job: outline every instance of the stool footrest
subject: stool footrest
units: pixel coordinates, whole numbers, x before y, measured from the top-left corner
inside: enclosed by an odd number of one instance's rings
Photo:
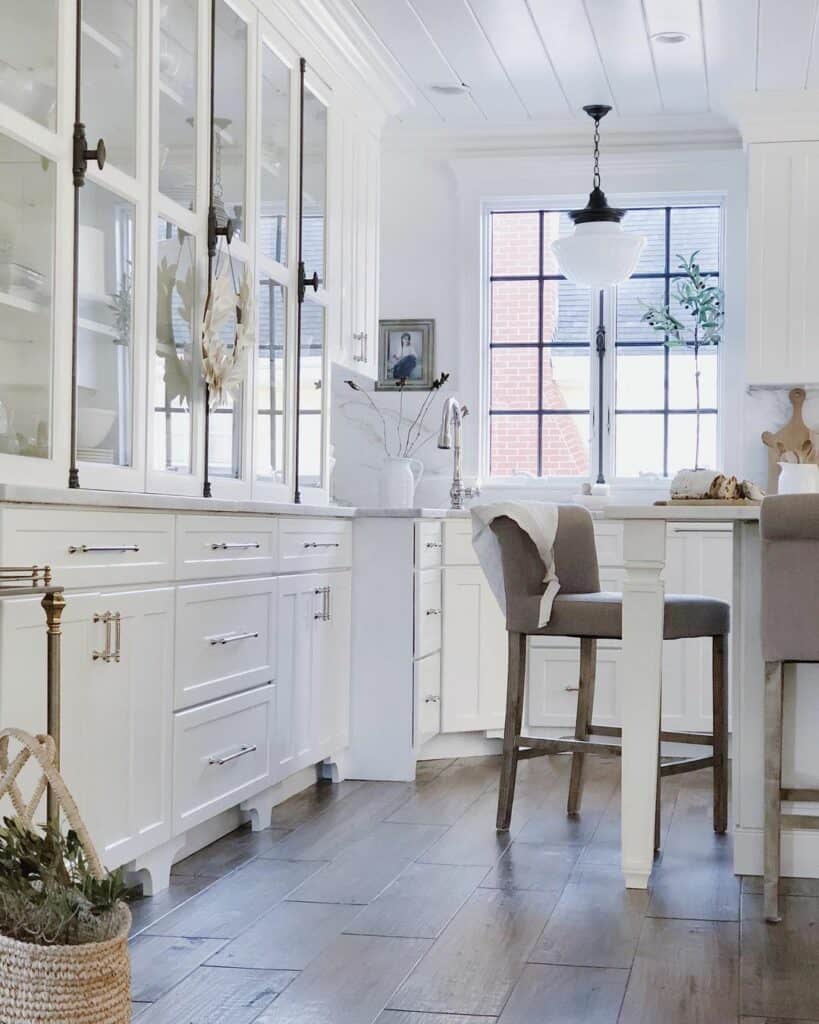
[[[709,734],[680,731],[661,731],[660,736],[661,741],[708,746],[713,746],[714,741],[713,734]],[[595,725],[591,724],[587,730],[589,734],[614,737],[620,737],[623,730],[619,727]]]
[[[600,743],[592,741],[581,740],[570,737],[552,739],[517,736],[514,744],[519,748],[528,748],[545,754],[569,752],[576,753],[593,753],[608,754],[618,756],[622,753],[619,744]],[[518,757],[527,757],[538,756],[535,754],[528,754],[525,749],[520,749]]]
[[[784,801],[808,801],[815,802],[819,801],[819,789],[803,788],[782,788],[780,791],[780,799]]]
[[[714,766],[715,762],[715,758],[711,755],[702,757],[688,758],[662,765],[659,770],[662,777],[672,776]]]
[[[813,815],[789,814],[782,814],[780,820],[782,829],[819,829],[819,816]]]

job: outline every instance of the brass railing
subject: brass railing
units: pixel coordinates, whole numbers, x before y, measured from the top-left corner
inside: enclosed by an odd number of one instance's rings
[[[0,599],[12,597],[23,597],[42,594],[41,604],[44,609],[46,620],[47,668],[47,712],[46,731],[53,738],[56,748],[56,766],[59,770],[60,745],[61,695],[61,619],[65,604],[62,586],[53,586],[51,566],[0,566]],[[58,821],[59,808],[49,786],[47,793],[47,816],[49,821]]]

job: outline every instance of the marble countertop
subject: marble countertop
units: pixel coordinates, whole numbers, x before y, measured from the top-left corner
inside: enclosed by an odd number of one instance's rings
[[[613,504],[603,507],[600,511],[606,519],[629,520],[657,520],[695,522],[731,522],[739,520],[750,521],[758,521],[760,516],[760,505],[699,505],[692,503],[668,505],[640,504]]]
[[[19,485],[0,484],[0,503],[48,505],[90,508],[127,510],[136,509],[154,511],[242,514],[257,514],[345,518],[362,517],[411,518],[469,518],[469,511],[438,508],[404,508],[353,507],[331,504],[301,504],[243,499],[224,499],[162,494],[105,491],[79,488],[75,490]]]

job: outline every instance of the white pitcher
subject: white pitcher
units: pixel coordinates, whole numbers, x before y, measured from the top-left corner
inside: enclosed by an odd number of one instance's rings
[[[422,477],[424,467],[422,462],[415,458],[401,458],[395,457],[386,459],[383,467],[381,477],[381,492],[382,506],[390,508],[413,508],[414,502],[415,490]]]
[[[779,462],[780,472],[778,483],[778,494],[819,493],[819,466],[813,463],[799,463]]]

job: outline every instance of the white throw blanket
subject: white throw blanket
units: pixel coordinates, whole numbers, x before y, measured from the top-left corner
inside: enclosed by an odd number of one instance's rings
[[[504,614],[506,610],[506,604],[500,544],[491,527],[492,520],[501,517],[508,517],[526,532],[535,545],[546,570],[543,582],[547,585],[540,604],[539,626],[546,626],[550,619],[553,602],[560,586],[555,570],[553,551],[558,522],[558,506],[553,503],[508,501],[472,507],[473,546],[491,589]]]

